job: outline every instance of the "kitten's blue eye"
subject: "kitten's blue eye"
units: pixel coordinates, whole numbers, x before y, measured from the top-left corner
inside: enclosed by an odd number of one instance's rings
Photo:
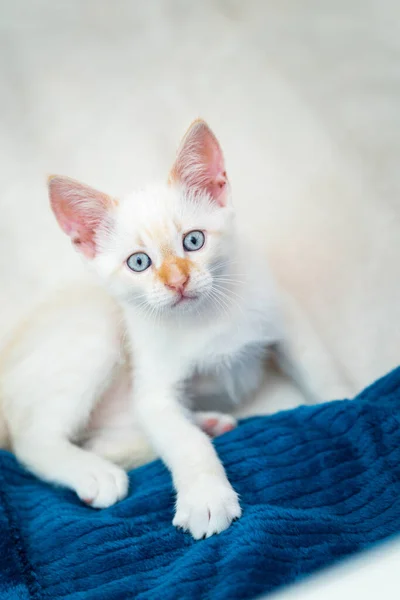
[[[127,265],[132,271],[139,272],[145,271],[151,264],[151,260],[149,256],[145,253],[141,252],[136,253],[131,255],[126,261]]]
[[[186,234],[183,240],[183,245],[185,250],[190,251],[194,251],[198,250],[202,248],[205,242],[205,236],[203,232],[195,230]]]

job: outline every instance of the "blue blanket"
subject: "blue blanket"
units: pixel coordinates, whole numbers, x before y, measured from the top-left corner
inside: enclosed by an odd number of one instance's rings
[[[229,599],[250,598],[296,579],[336,560],[400,531],[400,372],[399,368],[369,388],[355,400],[329,403],[246,420],[234,431],[216,440],[216,446],[234,486],[241,495],[244,516],[221,535],[197,542],[172,527],[174,499],[169,475],[159,460],[130,473],[130,497],[110,509],[97,511],[80,504],[72,493],[42,483],[24,471],[9,453],[0,452],[0,599],[97,599],[124,600],[128,598],[162,600]]]

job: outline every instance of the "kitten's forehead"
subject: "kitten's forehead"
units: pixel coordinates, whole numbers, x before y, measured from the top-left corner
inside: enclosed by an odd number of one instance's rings
[[[124,198],[121,204],[120,219],[120,226],[132,236],[132,241],[140,247],[145,247],[151,244],[155,244],[159,247],[167,247],[171,241],[182,228],[181,222],[182,212],[180,197],[178,193],[167,186],[152,186],[147,188],[133,192]]]
[[[179,255],[183,252],[181,240],[184,233],[192,229],[204,229],[217,232],[227,226],[229,209],[220,207],[210,201],[206,193],[204,198],[179,187],[163,184],[151,186],[135,191],[121,199],[116,212],[116,234],[114,238],[116,245],[121,255],[140,249],[156,250],[162,256],[171,253]]]
[[[132,192],[122,199],[121,207],[122,217],[130,217],[134,216],[137,222],[141,227],[145,225],[150,221],[156,222],[161,217],[170,215],[179,210],[180,200],[180,195],[172,188],[166,185],[153,185]]]
[[[155,230],[164,231],[179,228],[186,219],[195,220],[201,218],[205,218],[215,212],[215,208],[207,201],[195,196],[179,187],[172,186],[166,185],[154,185],[133,192],[122,199],[119,214],[120,223],[126,225],[133,223],[136,231]]]

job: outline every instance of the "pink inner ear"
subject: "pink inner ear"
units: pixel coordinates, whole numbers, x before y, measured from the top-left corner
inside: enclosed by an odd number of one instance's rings
[[[206,123],[200,120],[195,122],[190,128],[183,140],[179,149],[176,161],[171,171],[170,180],[174,182],[178,182],[186,186],[207,191],[213,200],[223,207],[226,203],[227,187],[228,182],[223,155],[218,141]]]
[[[49,178],[48,183],[51,206],[61,228],[71,239],[75,246],[88,258],[93,258],[96,254],[96,234],[101,224],[107,219],[112,202],[110,197],[90,187],[66,177],[55,176]]]

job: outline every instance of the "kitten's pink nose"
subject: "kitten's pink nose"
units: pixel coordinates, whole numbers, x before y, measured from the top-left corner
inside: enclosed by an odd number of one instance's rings
[[[157,272],[157,275],[161,282],[168,288],[182,295],[184,290],[187,285],[190,278],[191,263],[188,259],[175,256],[170,256],[165,259]]]
[[[170,266],[168,277],[168,279],[165,283],[168,288],[180,293],[183,292],[189,280],[189,274],[181,269],[175,264]]]

